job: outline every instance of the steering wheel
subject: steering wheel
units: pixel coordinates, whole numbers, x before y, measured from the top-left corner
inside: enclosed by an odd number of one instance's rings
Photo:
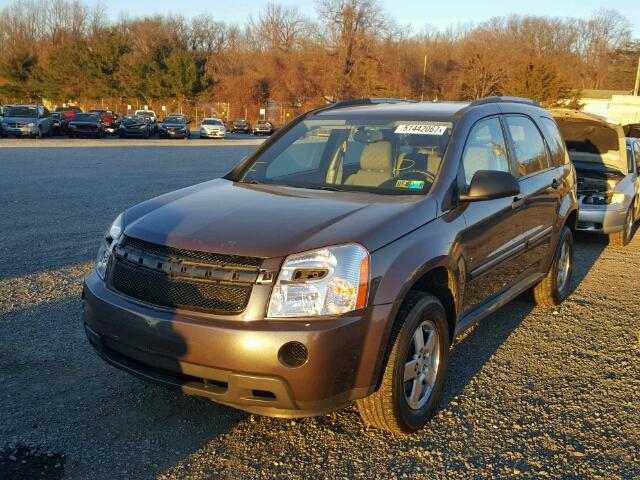
[[[433,183],[435,179],[435,175],[431,172],[422,170],[414,169],[409,169],[403,171],[396,176],[389,179],[379,185],[379,187],[386,188],[393,188],[398,180],[415,180],[415,176],[419,175],[425,178],[429,183]]]

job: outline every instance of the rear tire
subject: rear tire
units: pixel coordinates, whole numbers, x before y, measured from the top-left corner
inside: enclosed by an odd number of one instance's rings
[[[445,311],[439,300],[432,295],[420,292],[411,292],[400,309],[389,339],[393,344],[383,375],[380,387],[376,392],[356,402],[361,416],[366,423],[377,428],[399,435],[415,432],[422,427],[434,414],[441,398],[447,369],[450,335]],[[422,341],[416,339],[421,335]]]
[[[609,245],[622,247],[628,245],[632,238],[635,222],[634,213],[634,209],[633,205],[631,205],[625,217],[625,225],[622,231],[613,233],[609,235]]]
[[[564,226],[561,232],[552,263],[547,274],[544,279],[533,288],[533,294],[536,303],[541,306],[555,306],[560,304],[569,296],[570,290],[573,267],[574,250],[572,230],[568,227]]]

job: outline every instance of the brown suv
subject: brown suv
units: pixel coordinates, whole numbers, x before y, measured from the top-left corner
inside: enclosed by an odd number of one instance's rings
[[[573,262],[572,232],[577,217],[576,176],[553,118],[533,102],[514,98],[492,98],[470,103],[416,103],[392,100],[354,100],[315,110],[289,124],[223,178],[176,191],[131,207],[117,218],[107,232],[99,252],[96,271],[85,280],[83,322],[90,342],[106,361],[137,376],[254,413],[280,417],[304,417],[324,414],[356,400],[365,422],[393,432],[410,432],[422,427],[436,409],[443,389],[450,345],[457,335],[529,288],[542,305],[557,304],[568,296]]]

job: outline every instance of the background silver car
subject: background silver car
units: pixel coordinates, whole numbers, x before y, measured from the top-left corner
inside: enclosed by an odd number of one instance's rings
[[[3,135],[18,136],[34,137],[53,136],[53,122],[51,114],[47,108],[42,105],[12,105],[7,108],[2,119],[2,131]]]
[[[577,229],[585,232],[605,234],[609,235],[609,244],[623,246],[628,244],[632,237],[636,220],[640,219],[640,144],[638,139],[627,139],[622,125],[615,121],[588,113],[566,109],[553,109],[552,112],[567,144],[570,158],[575,165],[578,178],[579,214]]]

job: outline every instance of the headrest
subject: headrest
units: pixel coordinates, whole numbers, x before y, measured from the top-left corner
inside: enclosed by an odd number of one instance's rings
[[[360,163],[362,170],[370,170],[386,172],[390,172],[392,169],[392,163],[391,152],[392,150],[391,143],[386,141],[381,141],[379,142],[366,144],[361,154]]]

